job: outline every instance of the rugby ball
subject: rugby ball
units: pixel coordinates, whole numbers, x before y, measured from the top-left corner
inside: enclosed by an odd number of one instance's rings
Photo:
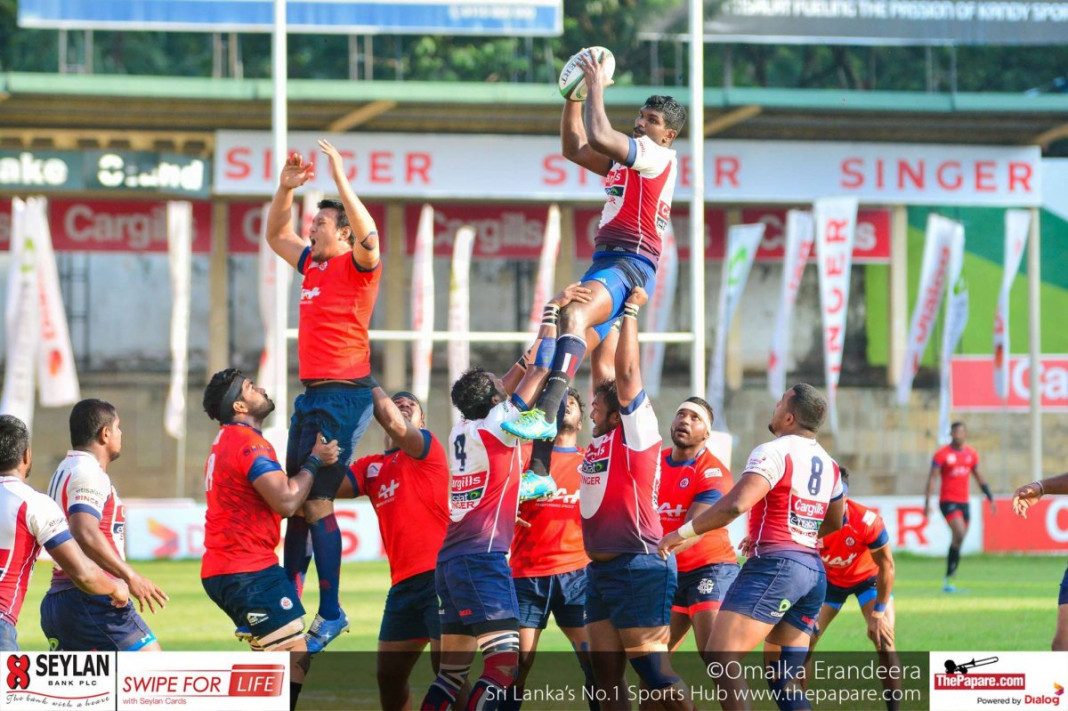
[[[560,74],[558,83],[560,92],[565,99],[572,101],[582,101],[586,98],[587,90],[584,75],[578,63],[579,56],[585,52],[593,52],[595,58],[603,63],[607,77],[611,79],[614,73],[615,65],[614,55],[606,48],[599,45],[582,50],[568,60]]]

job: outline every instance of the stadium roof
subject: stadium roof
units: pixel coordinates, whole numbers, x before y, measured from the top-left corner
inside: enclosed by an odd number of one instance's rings
[[[271,130],[271,81],[148,76],[0,73],[0,148],[31,147],[65,149],[108,147],[210,153],[215,129]],[[1068,94],[981,94],[740,88],[706,90],[706,135],[733,139],[875,141],[1049,146],[1068,137]],[[555,135],[558,129],[561,100],[555,86],[540,84],[307,80],[289,80],[289,130],[332,132],[365,131]],[[614,87],[605,94],[608,113],[616,126],[627,125],[646,96],[667,92],[688,102],[686,87]]]

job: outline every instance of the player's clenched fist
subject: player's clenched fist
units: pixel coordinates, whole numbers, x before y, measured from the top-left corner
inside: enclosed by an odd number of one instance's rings
[[[634,305],[640,307],[644,306],[647,302],[649,297],[644,288],[640,287],[634,287],[629,294],[625,303]]]
[[[319,434],[313,447],[312,454],[320,459],[323,466],[329,466],[336,463],[339,457],[339,447],[336,439],[328,442],[323,434]]]

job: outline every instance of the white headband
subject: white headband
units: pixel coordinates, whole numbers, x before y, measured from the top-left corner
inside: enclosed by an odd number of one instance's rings
[[[706,433],[711,433],[712,429],[712,426],[708,411],[703,407],[689,401],[685,401],[680,404],[676,411],[676,415],[680,411],[686,410],[695,413],[705,426],[706,428]]]

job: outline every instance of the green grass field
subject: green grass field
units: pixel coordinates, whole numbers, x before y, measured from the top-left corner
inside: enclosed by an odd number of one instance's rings
[[[920,651],[947,649],[993,648],[1003,650],[1047,650],[1055,625],[1057,591],[1066,565],[1062,556],[966,556],[962,561],[957,583],[965,592],[949,596],[940,591],[944,565],[943,559],[898,555],[895,603],[897,614],[896,637],[898,649]],[[144,615],[166,650],[221,651],[242,649],[232,636],[228,618],[206,597],[199,580],[199,561],[137,563],[138,570],[161,586],[172,598],[165,612]],[[345,564],[342,573],[342,603],[352,623],[351,631],[329,647],[339,651],[374,651],[389,578],[386,562]],[[18,625],[20,647],[30,650],[48,649],[39,625],[38,605],[50,581],[51,568],[48,563],[38,563]],[[826,650],[859,651],[869,649],[859,611],[851,602],[842,611],[822,642]],[[550,623],[539,648],[546,650],[570,650],[565,638]],[[304,601],[310,620],[317,606],[317,592],[312,584]]]
[[[1055,625],[1057,593],[1066,562],[1061,556],[970,556],[963,559],[957,581],[963,592],[951,596],[940,591],[944,560],[904,555],[898,556],[895,602],[897,613],[896,638],[898,649],[910,652],[976,650],[1013,651],[1047,651]],[[371,652],[375,649],[379,622],[389,581],[386,563],[347,564],[342,571],[342,601],[353,627],[316,660],[301,700],[301,710],[372,709],[377,707],[374,654],[336,654],[332,652]],[[230,621],[206,597],[199,582],[199,561],[140,563],[137,568],[166,590],[172,601],[163,613],[145,616],[166,650],[237,651],[248,648],[233,639]],[[821,644],[823,651],[863,652],[871,649],[857,606],[851,602],[843,609]],[[47,649],[39,625],[38,606],[50,579],[50,564],[39,564],[18,624],[20,646],[29,650]],[[581,677],[570,653],[541,656],[528,685],[574,683],[581,690]],[[542,637],[539,651],[566,652],[571,647],[552,624]],[[426,654],[411,678],[416,702],[432,678]],[[700,659],[689,654],[675,666],[687,681],[701,674]],[[525,703],[523,709],[585,708],[585,702]],[[311,590],[305,600],[309,621],[316,608],[317,593]],[[701,709],[716,705],[702,702]]]

